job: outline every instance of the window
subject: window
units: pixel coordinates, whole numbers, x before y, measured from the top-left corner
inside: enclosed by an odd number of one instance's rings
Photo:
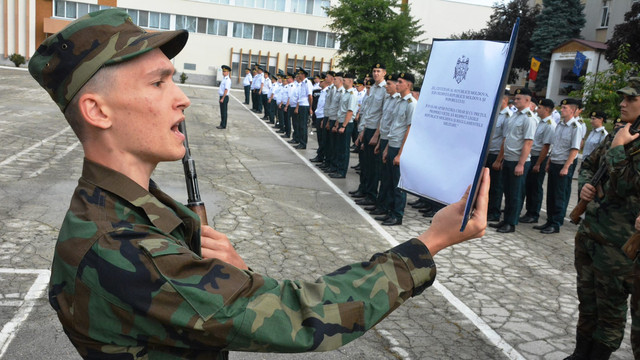
[[[197,17],[178,15],[176,17],[176,30],[185,29],[190,32],[196,32]]]
[[[81,17],[89,13],[89,4],[79,3],[77,5],[77,16],[80,17]]]
[[[65,17],[65,6],[64,8],[65,1],[56,0],[54,4],[55,6],[54,13],[56,17]]]
[[[266,41],[282,42],[283,36],[283,29],[282,27],[278,27],[270,26],[265,25],[264,27],[263,25],[263,35],[262,39]]]
[[[430,44],[422,43],[413,43],[409,45],[409,48],[410,52],[414,52],[423,51],[429,50],[431,46]]]
[[[149,12],[140,10],[138,13],[138,25],[142,27],[148,27],[149,25]]]
[[[331,33],[322,32],[318,32],[317,37],[316,46],[321,47],[334,48],[335,46],[335,35]]]
[[[204,18],[198,18],[197,21],[197,32],[200,33],[206,33],[207,29],[207,27],[208,19]]]
[[[609,5],[608,1],[603,3],[602,14],[600,25],[600,27],[608,27],[609,19]]]
[[[263,25],[261,25],[255,24],[254,27],[253,34],[253,38],[257,40],[258,40],[262,39]]]
[[[233,28],[233,36],[235,37],[249,39],[253,38],[253,24],[241,23],[234,23]]]
[[[76,3],[72,2],[66,2],[66,12],[65,17],[70,18],[77,18],[76,7]]]
[[[214,35],[227,36],[227,32],[228,22],[226,21],[216,20],[212,19],[208,19],[207,24],[207,33],[210,34]]]
[[[289,29],[289,33],[288,42],[294,44],[306,45],[307,43],[307,30],[293,29]]]
[[[138,12],[137,10],[127,9],[127,12],[131,18],[133,23],[137,25],[138,23]]]
[[[327,42],[326,47],[329,48],[335,48],[335,34],[332,33],[328,33],[327,36]]]
[[[168,30],[170,23],[170,16],[169,14],[154,12],[148,12],[148,28],[161,29]],[[141,16],[143,12],[141,10],[140,15]],[[141,24],[143,21],[141,19]]]

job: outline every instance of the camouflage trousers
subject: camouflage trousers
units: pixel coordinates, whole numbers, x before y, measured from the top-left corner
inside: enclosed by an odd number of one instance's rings
[[[631,343],[634,356],[634,359],[640,359],[640,275],[640,257],[636,257],[633,267],[633,272],[635,280],[631,298],[631,315],[632,319],[631,334]]]
[[[627,313],[627,301],[633,287],[633,263],[623,252],[620,248],[599,243],[585,234],[578,232],[575,239],[575,266],[577,273],[577,291],[579,302],[579,316],[577,326],[577,334],[589,339],[602,343],[613,351],[619,348],[624,335]]]

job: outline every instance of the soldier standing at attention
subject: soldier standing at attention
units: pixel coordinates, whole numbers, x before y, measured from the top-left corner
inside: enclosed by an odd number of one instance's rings
[[[263,70],[260,66],[256,64],[256,73],[253,77],[252,88],[252,111],[259,114],[262,110],[261,91],[264,79]]]
[[[250,104],[249,100],[251,91],[251,85],[253,78],[251,74],[251,72],[249,68],[245,68],[245,76],[243,79],[243,86],[244,90],[245,98],[244,104]]]
[[[609,359],[612,352],[618,349],[623,338],[627,314],[627,302],[629,294],[633,293],[631,301],[631,343],[635,359],[640,358],[640,319],[638,297],[640,283],[637,279],[637,256],[635,266],[620,248],[637,231],[638,215],[640,211],[640,144],[638,134],[630,135],[630,126],[640,114],[640,77],[631,77],[628,86],[618,90],[623,97],[620,107],[622,120],[626,125],[606,137],[603,143],[584,159],[579,176],[580,198],[590,201],[575,238],[575,266],[577,274],[577,290],[579,302],[579,314],[576,330],[576,349],[567,360],[594,359]],[[599,168],[606,164],[608,177],[599,190],[589,183]]]
[[[313,102],[313,86],[307,78],[308,72],[301,67],[298,70],[299,82],[299,86],[297,106],[294,112],[297,116],[298,128],[299,135],[297,140],[299,144],[294,148],[299,149],[306,149],[308,138],[308,128],[309,118],[312,113],[311,107]]]
[[[441,211],[426,232],[383,253],[375,254],[368,262],[356,263],[325,275],[314,282],[276,280],[251,271],[224,235],[200,223],[197,215],[161,191],[150,177],[159,162],[180,160],[185,153],[184,136],[178,129],[191,102],[173,81],[175,70],[170,60],[183,49],[189,35],[186,30],[148,33],[134,24],[125,10],[109,9],[85,15],[44,41],[29,61],[29,71],[59,107],[83,146],[85,158],[81,177],[60,230],[51,271],[49,300],[70,340],[84,359],[228,359],[227,350],[278,352],[324,351],[337,348],[361,335],[410,298],[419,295],[435,281],[436,271],[433,256],[446,247],[485,234],[488,173],[483,176],[475,211],[464,232],[459,231],[467,196]],[[202,242],[202,258],[189,248],[199,237]]]
[[[298,95],[299,87],[298,78],[299,78],[297,74],[292,74],[292,81],[289,88],[289,95],[288,102],[286,107],[286,111],[288,112],[291,123],[292,139],[287,142],[293,145],[293,146],[297,146],[299,143],[298,137],[299,133],[298,126],[298,120],[297,122],[298,114],[294,112],[297,107]]]
[[[362,173],[364,198],[356,201],[357,205],[375,205],[375,201],[377,196],[379,177],[379,167],[377,159],[381,155],[376,155],[374,151],[378,142],[379,130],[379,123],[382,116],[386,83],[384,79],[386,72],[385,64],[377,63],[373,66],[372,73],[374,82],[369,91],[369,99],[359,119],[362,122],[364,129],[359,135],[358,142],[364,145],[364,151],[363,158],[360,164]]]
[[[337,116],[337,120],[334,125],[333,131],[336,135],[335,152],[337,160],[336,172],[328,174],[332,178],[345,178],[347,173],[350,155],[349,145],[350,141],[350,136],[353,126],[354,115],[357,110],[357,90],[353,87],[354,75],[347,72],[343,77],[343,89],[337,89],[341,94]]]
[[[534,137],[534,142],[531,151],[531,162],[532,166],[527,176],[525,184],[526,213],[518,220],[523,223],[537,223],[543,199],[543,185],[546,172],[546,165],[550,148],[554,138],[556,125],[552,118],[551,113],[554,107],[553,101],[549,99],[541,99],[538,103],[538,108],[537,112],[539,118],[538,123]]]
[[[548,162],[546,168],[548,174],[547,193],[547,220],[545,224],[533,227],[542,233],[547,234],[558,233],[560,228],[563,224],[567,209],[569,192],[567,190],[572,180],[568,175],[574,172],[575,162],[580,146],[582,135],[581,128],[574,115],[578,107],[578,101],[574,99],[566,99],[561,102],[561,114],[563,121],[557,124],[554,135],[553,148]]]
[[[229,99],[228,93],[231,86],[231,81],[229,75],[231,69],[228,65],[223,65],[222,68],[224,77],[220,84],[219,91],[219,99],[220,107],[221,121],[219,126],[216,127],[219,129],[225,129],[227,124],[227,110]]]
[[[510,93],[506,89],[501,101],[501,108],[492,133],[489,145],[489,152],[485,165],[490,168],[491,184],[489,194],[488,221],[496,222],[500,221],[501,209],[503,195],[502,174],[502,162],[496,163],[504,140],[504,130],[509,119],[512,115],[512,111],[508,106]]]
[[[591,121],[592,129],[584,143],[583,152],[583,160],[587,158],[604,140],[608,134],[606,130],[603,125],[606,120],[606,113],[599,111],[595,111],[591,113]]]
[[[328,145],[329,130],[327,130],[329,119],[327,110],[331,101],[334,89],[334,78],[335,72],[329,71],[324,74],[323,87],[320,97],[322,97],[322,107],[321,118],[319,122],[318,134],[318,149],[315,157],[310,161],[317,162],[316,166],[322,169],[326,166],[329,155],[327,143]]]
[[[379,140],[374,152],[376,154],[382,154],[388,145],[388,139],[389,131],[393,122],[396,118],[395,108],[401,96],[396,89],[396,85],[398,78],[398,74],[388,74],[385,78],[387,95],[385,97],[383,108],[383,115],[380,123]],[[388,193],[392,190],[392,182],[393,162],[385,162],[384,156],[380,156],[380,184],[376,201],[376,204],[364,208],[372,215],[377,215],[374,219],[384,221],[391,216],[389,207],[391,199]]]
[[[496,163],[502,163],[502,176],[504,191],[505,203],[504,220],[489,226],[494,227],[501,233],[507,233],[514,232],[519,219],[522,206],[522,194],[524,190],[525,180],[530,167],[530,153],[536,128],[536,119],[529,107],[531,100],[531,92],[527,87],[515,91],[514,104],[517,110],[515,114],[509,120],[504,130],[504,141]]]
[[[413,115],[417,102],[411,93],[415,79],[413,75],[409,73],[401,73],[398,77],[396,88],[401,97],[395,108],[395,118],[390,127],[388,137],[388,143],[382,155],[386,162],[392,162],[391,189],[388,194],[391,200],[389,201],[390,217],[382,222],[382,225],[388,226],[401,225],[404,213],[404,209],[406,204],[406,192],[398,187],[400,176],[400,159],[403,147],[410,129]]]
[[[325,147],[325,159],[322,167],[320,168],[326,173],[333,173],[337,171],[337,155],[335,152],[335,146],[338,133],[332,132],[336,122],[340,99],[343,91],[343,72],[335,72],[331,78],[333,79],[333,86],[329,89],[325,105],[325,128],[327,132]]]
[[[311,162],[318,163],[322,163],[324,159],[325,144],[324,113],[324,109],[328,88],[327,73],[322,73],[318,76],[320,77],[319,90],[314,90],[314,103],[315,109],[313,114],[318,144],[318,148],[316,152],[316,156],[309,161]],[[315,95],[317,91],[317,98]]]

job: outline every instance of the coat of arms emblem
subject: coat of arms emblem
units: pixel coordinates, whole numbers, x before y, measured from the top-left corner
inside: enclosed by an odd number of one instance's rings
[[[454,78],[457,82],[458,84],[465,80],[468,69],[469,63],[469,58],[468,58],[463,55],[463,56],[458,59],[455,68],[454,74]]]

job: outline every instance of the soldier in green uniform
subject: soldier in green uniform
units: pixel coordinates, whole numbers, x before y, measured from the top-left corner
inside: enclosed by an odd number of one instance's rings
[[[182,159],[185,150],[179,126],[190,101],[173,81],[175,70],[170,59],[183,49],[189,35],[186,30],[149,33],[134,25],[126,11],[111,8],[83,16],[44,41],[30,60],[29,71],[59,107],[82,144],[85,156],[81,177],[60,230],[51,271],[49,299],[73,345],[85,359],[227,359],[227,350],[278,352],[322,351],[340,347],[367,331],[405,301],[422,293],[435,280],[436,270],[432,257],[442,248],[485,234],[488,178],[485,171],[476,210],[464,233],[458,232],[467,196],[438,213],[428,231],[371,259],[335,270],[314,282],[278,281],[251,271],[223,234],[201,224],[197,215],[162,192],[150,177],[159,162]],[[199,238],[202,242],[202,258],[188,247]]]
[[[581,198],[590,201],[575,238],[575,266],[577,273],[577,288],[579,303],[579,315],[576,332],[576,347],[574,353],[566,359],[572,360],[587,359],[608,359],[613,351],[618,349],[623,338],[627,314],[627,301],[633,286],[632,262],[620,248],[634,232],[634,226],[640,207],[640,141],[636,141],[638,135],[631,135],[629,131],[630,125],[640,114],[640,78],[630,78],[630,85],[617,91],[625,97],[621,103],[621,117],[626,126],[607,136],[602,144],[585,159],[580,170],[579,183]],[[632,342],[635,358],[640,358],[640,325],[638,313],[638,303],[632,299]],[[608,178],[602,185],[600,191],[589,183],[595,172],[604,164],[608,165],[607,174]]]

